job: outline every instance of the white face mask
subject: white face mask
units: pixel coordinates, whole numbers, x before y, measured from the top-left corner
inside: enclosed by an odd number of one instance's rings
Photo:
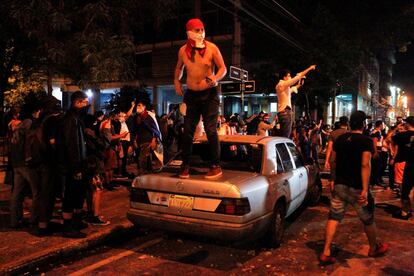
[[[203,33],[198,33],[190,31],[187,31],[187,34],[188,38],[194,40],[196,44],[195,46],[198,48],[203,48],[205,47],[204,42],[205,35],[205,31],[201,32]]]

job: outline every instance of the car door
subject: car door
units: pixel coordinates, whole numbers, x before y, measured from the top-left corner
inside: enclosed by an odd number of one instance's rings
[[[300,173],[296,170],[290,154],[288,149],[285,143],[276,143],[276,149],[281,159],[283,167],[284,173],[290,177],[285,178],[283,184],[287,187],[287,191],[288,199],[289,204],[287,212],[289,214],[295,210],[301,203],[303,201],[302,196],[302,190],[300,182],[300,176],[299,178]]]
[[[286,144],[291,154],[293,161],[295,165],[295,170],[299,175],[301,194],[302,192],[301,198],[305,198],[308,187],[308,183],[309,181],[308,176],[308,172],[305,166],[304,160],[303,160],[302,156],[295,145],[290,142],[286,143]]]

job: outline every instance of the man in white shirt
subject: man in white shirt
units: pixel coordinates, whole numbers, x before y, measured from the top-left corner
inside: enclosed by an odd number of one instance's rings
[[[291,133],[292,127],[292,114],[291,93],[297,93],[298,89],[301,85],[299,81],[304,78],[309,71],[315,70],[316,65],[312,65],[300,73],[298,73],[293,79],[289,70],[281,70],[279,73],[279,81],[276,86],[276,90],[278,99],[278,111],[277,115],[279,120],[280,126],[280,136],[283,136],[289,138]]]

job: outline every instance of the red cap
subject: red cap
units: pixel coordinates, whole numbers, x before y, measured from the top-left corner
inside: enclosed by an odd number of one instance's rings
[[[200,19],[196,18],[192,18],[194,19],[190,19],[186,24],[186,30],[188,31],[193,29],[204,28],[204,24],[203,23]]]

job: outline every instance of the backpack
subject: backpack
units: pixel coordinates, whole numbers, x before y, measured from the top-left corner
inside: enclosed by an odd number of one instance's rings
[[[50,117],[55,116],[59,116],[55,114],[50,114],[45,116],[40,124],[33,125],[27,133],[25,144],[25,156],[26,164],[30,167],[36,167],[44,162],[47,156],[48,152],[47,153],[48,146],[45,140],[44,135],[44,124]]]

